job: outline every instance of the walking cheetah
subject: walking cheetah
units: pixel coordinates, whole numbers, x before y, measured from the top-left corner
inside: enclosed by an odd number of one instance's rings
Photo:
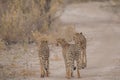
[[[48,41],[46,40],[41,40],[39,46],[38,45],[39,50],[39,54],[37,55],[39,55],[40,63],[40,71],[41,73],[40,72],[41,75],[39,76],[43,77],[47,76],[48,78],[49,74],[49,52]]]
[[[76,45],[78,45],[78,47],[81,51],[81,55],[82,65],[83,70],[86,66],[87,68],[87,62],[86,51],[86,47],[87,41],[85,37],[82,33],[83,32],[79,33],[75,33],[74,37],[73,38],[75,42]]]
[[[80,77],[80,71],[79,71],[81,68],[81,64],[80,55],[80,51],[75,47],[78,47],[74,44],[71,44],[67,43],[64,39],[60,38],[58,39],[57,40],[57,44],[60,44],[62,47],[62,51],[65,63],[66,71],[66,76],[69,80],[73,75],[74,63],[76,60],[77,66],[77,73],[79,79]]]

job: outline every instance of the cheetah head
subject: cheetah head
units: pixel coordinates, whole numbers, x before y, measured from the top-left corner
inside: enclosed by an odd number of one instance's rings
[[[46,39],[41,39],[40,42],[40,44],[47,45],[48,45],[48,40]]]
[[[79,42],[79,38],[81,34],[82,36],[82,32],[78,33],[75,33],[73,37],[73,39],[75,42],[75,43]]]
[[[56,45],[59,46],[59,43],[61,45],[65,44],[66,40],[65,42],[65,39],[61,38],[56,39],[57,42]]]

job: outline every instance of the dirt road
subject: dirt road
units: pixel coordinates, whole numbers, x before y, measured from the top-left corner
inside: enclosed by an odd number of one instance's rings
[[[77,33],[78,32],[83,32],[85,36],[86,36],[88,41],[87,46],[87,54],[88,64],[87,68],[81,71],[81,76],[82,76],[81,80],[120,80],[120,44],[119,39],[120,41],[120,23],[119,23],[117,18],[115,14],[108,12],[110,11],[106,9],[101,7],[106,5],[108,4],[94,3],[84,3],[86,4],[82,4],[74,5],[74,4],[67,7],[64,13],[61,18],[62,22],[68,24],[75,24]]]

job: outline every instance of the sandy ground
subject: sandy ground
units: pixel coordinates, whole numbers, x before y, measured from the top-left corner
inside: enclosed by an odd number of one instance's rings
[[[101,5],[104,6],[106,5],[102,3],[88,3],[86,4],[73,4],[66,7],[60,19],[62,23],[66,24],[74,24],[76,27],[76,31],[79,32],[83,32],[87,39],[87,58],[88,64],[86,69],[81,70],[81,78],[79,79],[77,78],[76,73],[74,71],[75,77],[72,78],[72,80],[120,80],[120,36],[120,22],[118,21],[118,17],[105,9],[102,9]],[[64,63],[60,47],[50,46],[50,55],[51,53],[50,60],[50,77],[48,78],[40,78],[40,74],[39,61],[37,52],[37,48],[35,44],[28,45],[27,48],[17,44],[18,45],[13,45],[9,47],[11,49],[4,51],[3,50],[0,54],[0,80],[67,80],[65,77],[65,70]]]

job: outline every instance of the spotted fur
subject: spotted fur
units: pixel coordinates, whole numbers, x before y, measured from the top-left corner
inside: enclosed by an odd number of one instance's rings
[[[85,37],[82,33],[83,32],[79,33],[75,33],[74,37],[73,38],[75,42],[75,44],[79,47],[77,48],[81,50],[81,56],[82,64],[82,68],[88,67],[87,66],[87,62],[86,51],[86,47],[87,41]]]
[[[70,44],[68,43],[63,39],[59,39],[61,38],[57,39],[57,43],[61,45],[62,47],[62,51],[65,63],[66,71],[66,76],[67,78],[71,78],[73,75],[73,70],[75,65],[74,64],[75,60],[77,64],[77,74],[79,78],[80,76],[81,63],[80,56],[80,51],[75,47],[78,47],[74,44]]]
[[[44,40],[41,40],[40,44],[39,45],[39,52],[38,56],[39,54],[40,64],[40,71],[41,73],[40,72],[41,75],[39,76],[43,77],[47,76],[48,78],[49,74],[49,52],[48,41]]]

